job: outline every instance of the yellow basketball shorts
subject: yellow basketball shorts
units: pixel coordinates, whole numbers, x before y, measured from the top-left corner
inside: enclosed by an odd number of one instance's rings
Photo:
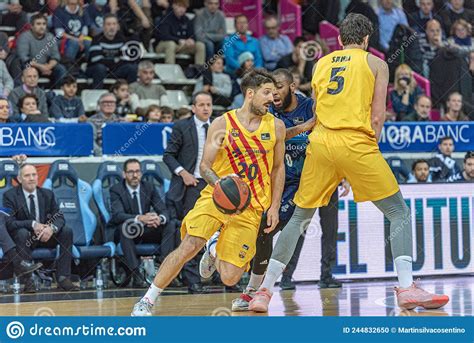
[[[260,223],[262,215],[262,211],[258,211],[251,207],[249,207],[239,215],[228,215],[224,214],[218,210],[210,196],[201,195],[194,207],[186,216],[183,220],[181,228],[181,240],[187,234],[207,240],[220,228],[221,231],[216,248],[217,256],[220,260],[230,263],[240,268],[244,267],[248,270],[249,264],[256,252],[256,242]]]
[[[357,130],[331,130],[318,126],[309,137],[309,142],[306,152],[306,156],[299,188],[295,196],[294,202],[301,208],[312,208],[325,206],[329,203],[330,197],[344,177],[351,185],[356,202],[375,201],[383,199],[396,193],[400,188],[389,166],[381,154],[375,138]]]

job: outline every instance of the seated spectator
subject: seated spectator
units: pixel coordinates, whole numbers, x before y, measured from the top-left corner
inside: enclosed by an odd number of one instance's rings
[[[27,94],[19,99],[18,106],[20,110],[20,115],[15,119],[19,122],[27,123],[34,122],[41,122],[45,123],[49,122],[49,118],[42,114],[38,108],[38,100],[36,96],[32,94]]]
[[[462,109],[463,105],[463,99],[462,95],[458,92],[452,92],[448,97],[446,104],[446,110],[444,114],[441,118],[441,121],[468,121],[469,119],[464,113]]]
[[[422,94],[417,97],[414,106],[414,111],[407,115],[402,117],[402,121],[425,122],[430,121],[430,114],[432,106],[431,99],[427,96]]]
[[[0,59],[5,63],[10,74],[13,79],[15,87],[21,85],[21,77],[23,69],[20,59],[15,52],[15,51],[10,49],[10,44],[8,35],[4,32],[0,32]]]
[[[15,27],[17,32],[21,30],[28,22],[27,13],[23,10],[22,1],[14,0],[5,0],[0,3],[0,26],[6,26]]]
[[[430,168],[427,160],[422,159],[418,159],[420,160],[415,161],[412,166],[412,173],[410,173],[408,178],[407,183],[430,183],[432,182],[430,172]]]
[[[420,34],[425,35],[425,28],[428,21],[435,18],[438,22],[442,22],[441,17],[437,13],[433,11],[434,5],[433,0],[419,0],[419,9],[415,12],[410,13],[408,16],[408,20],[409,24],[416,32]]]
[[[451,35],[448,39],[449,45],[454,47],[459,50],[463,51],[465,54],[469,54],[473,50],[472,39],[472,28],[470,24],[463,19],[459,19],[452,24],[451,31]]]
[[[205,47],[203,42],[194,40],[194,30],[192,21],[186,15],[186,11],[189,6],[189,0],[175,0],[172,5],[172,9],[168,10],[167,14],[160,20],[159,25],[156,31],[157,39],[159,42],[156,48],[156,53],[165,53],[165,63],[170,64],[176,64],[176,53],[185,53],[194,55],[194,63],[198,65],[204,65],[205,61]]]
[[[18,116],[20,112],[18,105],[19,99],[27,94],[31,94],[35,95],[38,100],[38,107],[41,114],[48,117],[48,111],[46,95],[44,91],[38,87],[39,75],[38,70],[33,67],[28,67],[23,70],[22,77],[22,85],[13,89],[8,97],[11,103],[12,107],[12,116]]]
[[[152,24],[150,2],[152,1],[142,0],[109,0],[110,12],[120,18],[121,28],[122,33],[126,38],[130,38],[139,36],[146,47],[148,47],[152,34]]]
[[[289,37],[285,35],[279,33],[280,27],[277,18],[273,16],[269,16],[271,17],[266,18],[264,23],[266,34],[260,38],[260,46],[262,53],[265,68],[271,71],[275,69],[278,61],[283,57],[289,54],[293,51],[293,45]]]
[[[10,74],[4,61],[0,59],[0,96],[4,96],[7,97],[10,93],[14,87],[13,79],[12,78]]]
[[[128,42],[125,38],[119,31],[119,25],[117,17],[112,14],[107,14],[104,18],[104,29],[103,33],[93,38],[90,49],[89,62],[87,67],[86,74],[93,79],[92,88],[103,88],[103,82],[109,73],[115,78],[124,78],[130,83],[136,81],[137,69],[137,64],[130,60],[129,56],[122,50],[126,46]]]
[[[59,63],[61,59],[57,43],[57,38],[47,31],[47,21],[45,16],[41,14],[36,14],[31,17],[31,29],[22,33],[17,39],[16,48],[17,53],[23,65],[29,65],[39,70],[41,76],[51,78],[53,88],[61,83],[61,79],[66,73],[66,69],[63,65]]]
[[[162,106],[161,109],[161,117],[160,122],[163,123],[172,123],[174,120],[174,113],[173,109],[167,106]]]
[[[302,37],[296,37],[293,43],[294,47],[293,52],[281,58],[277,63],[277,68],[283,68],[288,69],[294,67],[298,70],[301,82],[299,89],[305,92],[311,91],[311,86],[312,72],[314,64],[314,60],[308,60],[305,56],[304,49],[306,38]]]
[[[79,2],[79,0],[65,0],[65,5],[57,8],[54,13],[53,18],[53,29],[54,27],[56,37],[61,37],[63,41],[62,41],[61,45],[65,47],[61,54],[66,57],[70,61],[74,61],[82,54],[87,55],[90,44],[90,39],[87,39],[88,33],[88,20],[84,14],[82,6]]]
[[[99,156],[102,152],[102,129],[105,123],[119,122],[120,121],[119,117],[115,114],[116,108],[116,96],[112,93],[106,93],[101,95],[98,102],[99,108],[99,112],[92,116],[87,120],[93,125],[94,133],[94,153]]]
[[[77,96],[77,92],[78,88],[76,79],[71,76],[66,76],[62,81],[61,89],[62,89],[65,95],[58,95],[53,98],[50,110],[51,115],[57,120],[61,121],[73,119],[76,119],[80,122],[84,122],[88,120],[85,114],[85,110],[81,98]]]
[[[444,182],[450,177],[461,172],[455,160],[451,156],[455,149],[453,139],[450,137],[442,137],[438,145],[439,153],[429,160],[430,172],[432,176],[433,182]]]
[[[439,49],[447,44],[444,40],[443,41],[441,24],[436,19],[432,19],[427,22],[425,31],[426,33],[426,38],[420,37],[420,47],[422,52],[423,58],[423,74],[426,78],[430,78],[430,71],[429,66],[436,56]]]
[[[413,106],[417,98],[422,92],[421,88],[418,86],[411,69],[408,65],[404,64],[398,66],[395,72],[394,87],[390,94],[393,109],[397,116],[397,121],[398,121],[405,116],[414,110]]]
[[[196,40],[204,43],[206,52],[206,60],[210,60],[213,55],[221,48],[226,35],[226,28],[225,17],[222,11],[219,10],[219,0],[206,0],[204,3],[205,7],[196,11],[196,16],[194,20],[194,31],[196,38]]]
[[[176,121],[185,119],[190,118],[193,114],[191,110],[191,109],[183,107],[176,111]]]
[[[244,15],[239,15],[234,18],[236,32],[233,34],[226,37],[224,43],[225,69],[226,73],[233,75],[240,66],[238,59],[241,54],[245,52],[251,52],[255,59],[255,67],[263,67],[263,60],[260,48],[260,45],[258,40],[247,33],[248,29],[248,18]]]
[[[129,89],[129,86],[126,80],[122,79],[118,79],[115,84],[111,87],[110,91],[114,94],[117,100],[116,109],[115,113],[118,117],[123,118],[129,114],[133,114],[132,105]]]
[[[8,190],[3,196],[3,206],[11,211],[11,215],[6,218],[7,229],[11,234],[21,258],[27,261],[32,261],[32,251],[36,248],[56,248],[59,244],[59,257],[56,264],[56,276],[58,288],[65,291],[79,291],[79,287],[71,282],[71,273],[73,230],[66,225],[63,214],[56,202],[55,197],[52,191],[39,187],[37,170],[33,165],[26,163],[20,166],[18,178],[20,185]],[[31,275],[25,281],[24,293],[32,293],[37,292]]]
[[[150,105],[147,110],[145,114],[145,121],[148,123],[159,123],[161,120],[161,108],[157,105]]]
[[[203,91],[213,94],[213,104],[227,107],[232,103],[231,99],[232,87],[232,81],[229,75],[224,73],[224,59],[220,56],[216,56],[208,63],[211,63],[210,68],[204,71],[202,77],[199,78],[195,86],[193,94]],[[248,54],[252,53],[245,53]]]
[[[242,106],[244,101],[244,97],[241,91],[241,81],[244,75],[254,69],[254,56],[249,52],[244,52],[239,56],[239,60],[240,67],[235,73],[236,78],[233,84],[233,93],[234,97],[230,108],[238,108]]]
[[[172,221],[170,220],[168,212],[154,185],[142,180],[141,165],[137,159],[128,159],[123,166],[123,182],[113,185],[110,190],[111,214],[110,225],[115,226],[115,243],[121,242],[127,273],[133,280],[133,287],[147,287],[147,283],[139,269],[140,265],[140,259],[137,255],[136,244],[143,243],[160,243],[160,256],[162,260],[175,248],[176,236],[176,231]],[[136,230],[138,225],[140,229]]]
[[[129,88],[131,93],[135,96],[140,100],[146,100],[150,99],[159,100],[160,104],[168,103],[167,93],[165,89],[162,85],[154,84],[152,82],[155,76],[154,67],[153,63],[147,60],[143,60],[138,65],[138,81],[132,83]],[[139,101],[137,99],[134,103],[134,111],[140,114],[146,110],[141,108],[136,103]]]
[[[468,22],[471,26],[474,25],[474,11],[470,9],[464,8],[464,0],[449,0],[446,6],[446,9],[440,12],[440,15],[444,24],[445,32],[451,32],[451,27],[455,21],[460,20],[458,19],[463,19]]]
[[[95,37],[103,32],[103,23],[105,14],[109,13],[110,9],[107,4],[107,0],[91,0],[88,6],[84,9],[85,15],[89,21],[88,25],[89,29],[90,36]]]
[[[379,0],[380,5],[376,11],[378,16],[379,22],[380,44],[381,48],[386,51],[388,50],[390,41],[396,26],[400,24],[408,26],[407,18],[403,10],[395,5],[393,0]]]
[[[4,97],[0,97],[0,124],[2,124],[7,123],[11,121],[9,116],[10,112],[10,105],[8,99]]]
[[[455,174],[451,176],[447,179],[447,182],[468,182],[473,183],[474,181],[474,151],[470,151],[468,152],[467,152],[464,158],[463,165],[463,171]]]

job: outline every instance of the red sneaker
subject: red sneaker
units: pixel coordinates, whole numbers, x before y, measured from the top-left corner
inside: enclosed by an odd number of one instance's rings
[[[258,290],[255,295],[254,298],[250,301],[249,305],[249,309],[250,311],[259,312],[268,312],[268,307],[272,296],[272,292],[265,288],[261,288],[263,289]]]
[[[440,295],[432,294],[420,288],[414,282],[411,286],[407,288],[403,288],[395,287],[395,291],[396,293],[398,306],[403,309],[410,310],[420,306],[426,309],[435,309],[439,308],[443,306],[449,302],[449,297],[446,295]]]

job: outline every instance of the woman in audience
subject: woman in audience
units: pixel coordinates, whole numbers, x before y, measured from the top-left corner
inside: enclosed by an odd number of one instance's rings
[[[418,86],[413,74],[412,70],[407,64],[402,64],[395,69],[394,90],[390,92],[390,97],[393,109],[396,114],[397,121],[399,121],[405,116],[413,111],[415,101],[422,92],[421,88]]]
[[[38,100],[36,96],[32,94],[27,94],[19,99],[18,106],[20,110],[20,114],[16,119],[17,122],[30,123],[39,123],[43,122],[46,123],[50,121],[46,116],[42,115],[38,107]]]
[[[451,122],[458,121],[468,121],[469,119],[464,113],[462,109],[463,105],[463,99],[462,95],[458,92],[452,92],[448,97],[446,104],[446,110],[444,114],[441,119],[441,121],[447,121]]]
[[[132,108],[133,108],[129,89],[129,85],[127,81],[123,79],[118,79],[115,83],[109,90],[116,96],[117,100],[116,115],[122,118],[126,117],[129,114],[133,114]]]
[[[448,40],[448,43],[451,45],[467,54],[473,49],[472,43],[472,39],[471,35],[472,29],[471,25],[463,19],[459,19],[454,22],[451,28],[451,36]]]

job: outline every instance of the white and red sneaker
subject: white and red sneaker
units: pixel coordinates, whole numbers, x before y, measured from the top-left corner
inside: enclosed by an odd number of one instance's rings
[[[426,309],[435,309],[439,308],[443,306],[449,302],[449,297],[446,295],[438,295],[430,293],[417,286],[414,281],[411,286],[407,288],[403,288],[395,287],[395,291],[396,293],[398,306],[402,309],[411,310],[419,306],[420,306]]]
[[[266,288],[260,288],[256,293],[254,297],[250,302],[249,305],[249,309],[250,311],[259,312],[268,312],[268,307],[272,296],[272,292]]]
[[[249,311],[249,305],[250,301],[255,297],[256,291],[254,288],[249,287],[244,290],[244,291],[240,296],[240,297],[233,300],[232,303],[232,311],[234,312]]]

